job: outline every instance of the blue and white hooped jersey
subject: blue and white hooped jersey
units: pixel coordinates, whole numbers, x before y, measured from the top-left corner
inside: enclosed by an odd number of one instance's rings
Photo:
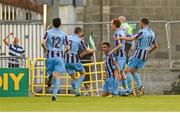
[[[122,48],[117,51],[117,56],[122,57],[126,58],[124,57],[126,57],[125,46],[125,40],[114,40],[114,44],[114,48],[118,46],[120,44],[122,44]],[[125,36],[125,33],[123,29],[120,28],[114,33],[113,38],[114,39],[114,37],[121,37]]]
[[[68,63],[78,63],[79,62],[78,51],[80,49],[86,50],[87,47],[83,40],[78,37],[78,35],[74,34],[69,36],[68,37],[68,38],[70,49],[68,52],[68,53],[65,54],[65,62]]]
[[[114,74],[115,67],[114,62],[117,61],[116,56],[115,58],[114,54],[109,54],[111,55],[107,55],[105,59],[105,70],[107,74],[107,78],[110,78],[115,77]]]
[[[144,60],[148,60],[147,59],[149,55],[149,51],[153,45],[157,43],[157,39],[154,32],[148,27],[144,27],[146,28],[141,29],[138,33],[133,36],[137,39],[138,39],[137,49],[136,50],[134,53],[133,57]]]
[[[45,34],[43,38],[44,39],[46,40],[46,50],[47,48],[46,58],[58,56],[61,56],[63,59],[63,45],[67,45],[68,43],[67,37],[63,31],[61,30],[59,29],[61,28],[53,28],[49,30],[45,33]]]
[[[9,63],[14,64],[19,64],[18,58],[17,57],[23,57],[21,56],[25,55],[25,50],[23,49],[24,48],[18,45],[15,45],[10,43],[8,46],[9,46],[9,56],[11,57],[15,57],[17,58],[9,58],[8,61],[9,59]]]

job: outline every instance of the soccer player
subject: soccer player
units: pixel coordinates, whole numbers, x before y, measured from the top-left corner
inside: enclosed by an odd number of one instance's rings
[[[121,23],[118,19],[114,19],[112,22],[112,30],[115,31],[113,38],[114,42],[114,50],[113,48],[112,52],[116,52],[116,55],[119,66],[121,78],[122,78],[122,84],[124,89],[128,88],[127,87],[126,75],[125,75],[124,71],[126,62],[126,58],[125,45],[125,40],[115,40],[115,37],[118,37],[125,36],[125,31],[124,33],[123,29],[120,28],[121,24]],[[118,91],[115,92],[118,94]]]
[[[122,37],[116,38],[116,39],[132,41],[134,40],[138,40],[138,43],[137,48],[130,60],[127,67],[125,72],[126,74],[126,76],[131,76],[131,72],[132,74],[134,79],[136,83],[137,93],[138,96],[141,96],[143,93],[144,87],[142,85],[141,79],[137,71],[143,68],[146,62],[148,57],[151,53],[153,51],[158,47],[157,40],[155,34],[152,30],[148,25],[149,24],[149,20],[147,18],[143,18],[142,20],[141,18],[140,25],[141,29],[138,33],[131,37]],[[133,89],[132,86],[132,79],[129,79],[128,77],[128,94],[132,94]]]
[[[65,72],[65,65],[63,57],[63,44],[65,44],[64,41],[68,40],[67,39],[67,37],[63,31],[59,28],[61,24],[61,22],[60,18],[55,18],[52,20],[53,26],[53,28],[49,30],[47,30],[42,40],[42,46],[44,50],[45,53],[46,51],[46,70],[47,76],[53,75],[54,79],[54,83],[53,92],[52,101],[56,101],[56,97],[59,89],[60,81],[60,76],[64,74]],[[69,43],[65,43],[67,44]]]
[[[70,48],[68,52],[66,53],[65,54],[65,63],[66,63],[65,67],[67,72],[71,77],[71,83],[73,90],[74,93],[76,97],[79,96],[81,96],[81,93],[78,91],[85,77],[85,71],[83,66],[80,61],[79,57],[78,57],[79,55],[77,54],[79,49],[82,48],[89,53],[93,53],[91,52],[96,50],[95,49],[91,49],[87,48],[86,44],[84,42],[80,37],[82,33],[82,29],[80,27],[76,27],[74,31],[74,34],[70,35],[68,38]],[[75,80],[76,72],[79,72],[80,74],[80,76],[78,80],[77,79],[77,83]]]
[[[88,53],[82,49],[79,49],[78,52],[81,63],[84,64],[88,63],[92,63],[94,61],[90,58],[93,56],[93,52],[96,52],[94,51],[90,52],[92,53]],[[89,89],[90,91],[90,83],[84,83],[84,87],[81,89],[87,92],[84,93],[84,96],[89,96],[90,94]],[[90,80],[90,74],[86,74],[86,75],[83,82],[89,82]],[[82,36],[81,34],[81,39],[85,42],[86,46],[87,46],[87,45],[84,34]],[[90,67],[86,66],[84,68],[86,72],[89,72],[89,68]]]
[[[14,58],[10,58],[9,60],[8,67],[13,68],[18,68],[19,66],[19,64],[18,57],[22,58],[25,57],[25,49],[24,51],[23,47],[19,46],[19,38],[18,37],[14,37],[13,44],[11,43],[9,43],[8,38],[15,33],[12,32],[8,34],[3,40],[6,46],[7,45],[9,48],[9,56],[12,57],[16,57]]]
[[[111,95],[117,95],[116,92],[118,90],[118,86],[116,80],[117,82],[116,78],[117,80],[117,76],[119,76],[119,68],[118,63],[116,59],[116,58],[113,53],[110,52],[110,43],[108,42],[103,42],[102,45],[102,50],[104,53],[106,57],[104,63],[105,61],[105,69],[107,74],[105,82],[103,88],[103,93],[102,95],[103,97]]]
[[[122,16],[119,16],[118,20],[119,18],[119,20],[122,24],[121,23],[121,28],[124,30],[126,38],[127,37],[131,37],[133,34],[133,27],[129,25],[126,21],[126,17]],[[126,41],[125,44],[125,48],[127,59],[126,58],[126,63],[128,63],[129,57],[129,50],[133,50],[134,46],[134,41]]]

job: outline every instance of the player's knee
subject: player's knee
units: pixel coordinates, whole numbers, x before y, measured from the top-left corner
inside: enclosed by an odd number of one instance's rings
[[[60,73],[59,72],[55,72],[54,71],[53,76],[56,78],[60,77]]]
[[[124,73],[122,76],[123,81],[124,80],[126,79],[126,75]]]
[[[130,72],[131,72],[131,70],[128,66],[125,71],[125,75],[126,74]]]
[[[119,81],[122,81],[122,77],[120,76],[118,76]]]
[[[123,71],[120,71],[120,75],[122,76],[123,75]]]

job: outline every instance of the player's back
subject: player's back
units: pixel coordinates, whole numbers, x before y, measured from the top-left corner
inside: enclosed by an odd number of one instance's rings
[[[66,36],[65,33],[58,28],[53,28],[47,31],[47,41],[46,46],[47,50],[53,51],[51,50],[56,51],[62,51],[63,47],[62,46],[64,42],[63,42]]]
[[[143,28],[142,30],[140,30],[138,34],[139,34],[139,38],[137,48],[135,52],[134,53],[133,57],[144,60],[148,60],[147,59],[149,55],[149,50],[151,49],[152,45],[156,43],[156,39],[155,34],[149,27],[147,27]]]
[[[139,39],[137,48],[139,49],[150,50],[150,49],[156,40],[155,33],[152,31],[153,30],[148,27],[147,27],[145,28],[144,28],[140,31],[142,34],[140,39]]]
[[[72,36],[71,34],[68,38],[69,43],[70,47],[70,48],[69,52],[75,54],[77,54],[78,51],[81,46],[81,42],[82,40],[77,36],[79,35],[74,34]]]
[[[82,50],[86,49],[86,46],[83,40],[78,37],[78,35],[74,34],[72,36],[71,34],[68,38],[70,49],[69,50],[65,55],[65,62],[68,63],[79,63],[80,62],[78,54],[77,54],[79,49],[82,48],[84,49]]]
[[[64,41],[66,37],[65,33],[64,33],[58,28],[53,28],[49,30],[48,30],[45,35],[46,38],[43,39],[46,39],[46,50],[47,48],[46,55],[46,65],[47,75],[51,75],[53,72],[57,72],[64,73],[65,71],[65,67],[63,57],[64,57],[63,52],[63,47]]]

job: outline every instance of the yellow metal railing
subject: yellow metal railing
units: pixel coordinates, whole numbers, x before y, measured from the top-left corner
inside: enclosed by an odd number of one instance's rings
[[[46,74],[45,59],[43,58],[36,58],[38,59],[34,59],[32,63],[31,70],[32,74],[31,79],[31,89],[33,94],[39,96],[47,95],[51,95],[52,93],[52,88],[48,88],[46,84],[46,80],[47,78]],[[90,86],[91,87],[87,90],[81,90],[82,93],[87,92],[89,92],[91,96],[94,96],[101,91],[102,91],[102,85],[104,81],[103,79],[105,75],[104,66],[104,62],[96,62],[98,63],[93,63],[83,64],[84,67],[88,67],[89,71],[89,72],[84,73],[91,78],[90,79],[89,81],[84,81],[82,85],[83,87],[85,83],[88,83]],[[59,90],[61,92],[57,94],[59,95],[64,95],[69,96],[73,95],[72,90],[70,77],[67,73],[66,75],[60,77],[61,79],[60,86]],[[94,68],[95,64],[97,68],[97,72],[94,71]],[[76,79],[78,79],[80,75],[81,74],[77,73]],[[96,82],[95,78],[97,74],[97,80]],[[99,87],[96,86],[97,83]],[[53,85],[52,86],[53,88]]]

